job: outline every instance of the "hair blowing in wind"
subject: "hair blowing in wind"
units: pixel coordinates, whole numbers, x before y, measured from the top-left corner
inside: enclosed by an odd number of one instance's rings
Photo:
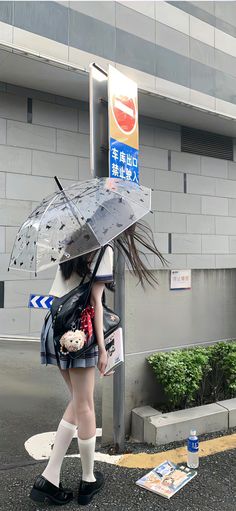
[[[144,290],[146,282],[154,288],[156,283],[158,286],[158,280],[154,275],[152,270],[147,267],[141,258],[140,255],[145,257],[148,251],[157,256],[163,266],[168,266],[168,262],[157,248],[151,228],[143,221],[138,221],[121,233],[118,237],[113,240],[118,249],[123,253],[125,260],[129,262],[132,270],[135,276],[138,278]],[[145,250],[141,250],[142,246]]]
[[[114,244],[124,257],[127,263],[129,268],[139,280],[144,290],[146,282],[154,288],[156,283],[158,286],[158,281],[152,270],[148,268],[141,257],[151,252],[160,260],[163,266],[167,266],[168,262],[157,248],[151,228],[143,221],[137,221],[121,233],[118,237],[114,238]],[[77,272],[81,276],[90,271],[88,265],[88,260],[89,254],[82,255],[60,264],[62,273],[65,279],[69,279],[73,272]],[[105,283],[105,287],[111,291],[115,291],[115,282],[110,283]]]

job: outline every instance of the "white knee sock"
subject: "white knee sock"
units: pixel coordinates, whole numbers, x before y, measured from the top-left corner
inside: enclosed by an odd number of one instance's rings
[[[62,418],[60,422],[56,433],[53,447],[50,458],[46,467],[42,475],[53,484],[59,487],[60,479],[60,472],[63,460],[65,455],[74,435],[77,426],[66,421]]]
[[[87,439],[80,439],[78,436],[78,444],[80,453],[82,468],[82,480],[85,481],[92,482],[96,481],[96,479],[93,472],[94,464],[94,457],[96,441],[96,435],[92,437]]]

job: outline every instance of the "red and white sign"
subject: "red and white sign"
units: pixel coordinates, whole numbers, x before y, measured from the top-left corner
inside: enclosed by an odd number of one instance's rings
[[[109,64],[108,96],[109,129],[109,138],[125,144],[128,146],[138,150],[139,149],[138,130],[138,94],[137,83],[129,78]]]
[[[137,120],[137,110],[133,98],[126,96],[118,95],[120,96],[113,96],[112,101],[112,107],[115,120],[118,126],[124,133],[131,134],[135,127]]]

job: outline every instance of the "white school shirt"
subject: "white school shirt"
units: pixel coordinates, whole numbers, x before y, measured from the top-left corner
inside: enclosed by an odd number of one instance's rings
[[[81,277],[74,271],[69,279],[65,280],[62,274],[60,266],[58,265],[57,271],[51,288],[48,295],[59,297],[63,296],[80,284]],[[104,253],[95,276],[94,281],[109,282],[113,281],[113,251],[112,247],[108,244]],[[93,272],[99,252],[99,250],[95,255],[92,261],[89,265],[91,272]],[[86,277],[85,280],[86,283]]]

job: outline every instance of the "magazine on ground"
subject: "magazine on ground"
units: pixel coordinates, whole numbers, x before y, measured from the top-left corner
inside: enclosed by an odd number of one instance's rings
[[[166,460],[158,466],[138,480],[135,483],[145,489],[149,490],[162,496],[169,499],[186,484],[194,477],[197,475],[197,471],[189,468],[182,464],[176,464],[168,460]]]
[[[123,362],[124,362],[123,339],[122,331],[122,327],[120,327],[114,331],[110,336],[106,338],[105,342],[108,355],[108,360],[106,370],[104,374],[106,374],[114,370],[115,366],[116,367]]]

